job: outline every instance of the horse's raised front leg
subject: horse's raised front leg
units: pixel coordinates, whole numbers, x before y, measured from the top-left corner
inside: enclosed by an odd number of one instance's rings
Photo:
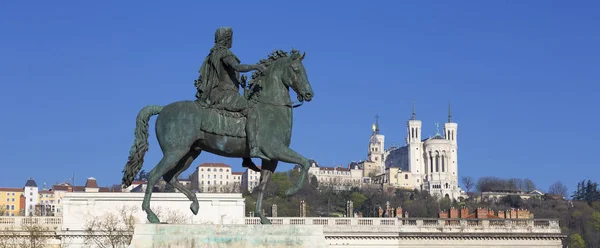
[[[154,212],[150,209],[150,202],[153,188],[161,177],[171,170],[176,167],[180,160],[188,151],[170,151],[166,152],[161,160],[149,173],[147,180],[147,186],[145,194],[142,205],[142,209],[147,213],[147,218],[150,223],[160,223],[159,219]]]
[[[294,186],[287,190],[285,194],[286,196],[290,196],[296,194],[302,187],[306,176],[313,160],[309,160],[304,157],[288,147],[284,146],[280,146],[280,147],[272,152],[272,157],[277,160],[288,163],[300,165],[303,168]]]
[[[262,204],[265,190],[273,172],[274,172],[277,165],[277,161],[273,160],[272,161],[262,160],[261,173],[260,182],[258,188],[258,194],[256,203],[255,208],[255,216],[259,216],[261,220],[261,224],[271,224],[271,221],[263,215],[262,210]]]
[[[200,154],[201,150],[192,150],[181,159],[176,167],[163,176],[163,180],[184,194],[191,202],[190,208],[194,215],[197,215],[199,208],[199,204],[196,195],[190,190],[178,181],[180,174],[188,169],[192,163]]]

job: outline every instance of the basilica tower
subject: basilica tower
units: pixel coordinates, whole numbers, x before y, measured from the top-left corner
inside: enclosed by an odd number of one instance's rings
[[[425,172],[423,162],[423,143],[421,139],[421,132],[422,124],[421,120],[416,120],[416,115],[415,106],[413,102],[412,115],[411,119],[407,121],[407,135],[406,140],[407,144],[408,166],[408,171],[412,172],[415,187],[420,189],[423,182],[423,176]]]
[[[385,165],[383,155],[385,151],[384,149],[385,139],[384,135],[380,134],[378,119],[380,117],[376,116],[376,121],[374,125],[373,123],[372,129],[372,133],[369,144],[368,160],[374,163],[377,169],[375,170],[376,174],[380,174],[385,172]]]

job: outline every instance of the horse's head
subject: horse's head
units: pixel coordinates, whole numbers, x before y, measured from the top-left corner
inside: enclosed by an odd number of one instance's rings
[[[297,50],[292,49],[289,61],[287,65],[285,66],[282,79],[285,85],[292,88],[296,93],[300,102],[304,100],[310,102],[314,96],[312,88],[308,80],[305,68],[302,62],[305,56],[305,53],[302,54]]]

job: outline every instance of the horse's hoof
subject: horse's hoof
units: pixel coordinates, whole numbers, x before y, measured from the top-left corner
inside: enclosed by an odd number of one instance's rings
[[[293,195],[297,193],[298,189],[295,188],[297,187],[293,187],[289,189],[285,192],[285,196],[288,197]]]
[[[262,217],[261,220],[261,224],[266,225],[272,225],[271,221],[267,218],[266,217]]]
[[[196,215],[197,215],[197,214],[199,210],[199,204],[197,202],[193,202],[190,206],[190,208],[193,214]]]
[[[150,223],[155,224],[160,224],[160,222],[157,216],[153,214],[148,214],[147,218]]]

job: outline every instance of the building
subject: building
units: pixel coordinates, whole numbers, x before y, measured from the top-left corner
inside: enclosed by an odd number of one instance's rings
[[[39,203],[36,207],[35,215],[46,216],[54,216],[56,209],[55,195],[53,190],[46,187],[46,183],[44,183],[43,188],[38,193],[38,203]]]
[[[33,178],[29,178],[26,183],[24,189],[25,202],[24,207],[25,210],[24,213],[25,216],[31,216],[36,215],[35,210],[39,202],[39,196],[38,187],[34,179]]]
[[[458,168],[457,123],[453,122],[450,107],[448,109],[448,120],[444,125],[443,135],[439,130],[439,126],[436,122],[436,134],[427,138],[422,138],[422,122],[416,118],[416,113],[413,105],[412,118],[407,121],[407,128],[406,145],[401,147],[391,147],[385,150],[385,137],[380,132],[378,119],[372,128],[373,133],[370,138],[367,160],[356,163],[357,168],[363,171],[363,184],[377,184],[386,187],[402,188],[409,190],[417,189],[427,191],[436,196],[457,199],[463,194],[459,186],[458,175]]]
[[[251,192],[255,189],[254,188],[258,186],[260,182],[260,172],[256,172],[252,170],[248,169],[246,169],[246,171],[242,173],[241,182],[241,190],[245,191],[246,190],[250,192]],[[256,167],[260,168],[262,167],[258,166]]]
[[[21,215],[20,212],[22,208],[21,201],[21,197],[23,197],[24,192],[24,188],[0,188],[0,215],[5,216],[17,216]]]
[[[197,190],[199,192],[239,192],[241,181],[238,174],[234,175],[230,166],[223,163],[203,163],[197,167],[195,171],[190,176],[190,181],[193,190]]]
[[[49,214],[47,210],[45,213],[47,215],[62,216],[63,208],[63,201],[64,197],[67,192],[110,192],[110,189],[107,187],[99,187],[96,179],[92,177],[87,178],[84,186],[74,186],[67,182],[64,182],[60,184],[53,185],[51,190],[46,191],[49,193],[53,193],[53,197],[44,197],[43,199],[49,199],[48,203],[44,202],[40,202],[47,206],[39,207],[41,208],[50,209],[53,214]],[[40,193],[47,192],[43,189]],[[42,198],[40,195],[40,200]]]
[[[318,180],[319,185],[332,186],[339,190],[348,189],[355,187],[361,187],[364,171],[354,164],[350,164],[347,168],[341,166],[335,167],[323,167],[319,166],[317,162],[313,162],[308,170],[309,180],[313,180],[313,176]],[[298,165],[295,169],[302,170]]]

